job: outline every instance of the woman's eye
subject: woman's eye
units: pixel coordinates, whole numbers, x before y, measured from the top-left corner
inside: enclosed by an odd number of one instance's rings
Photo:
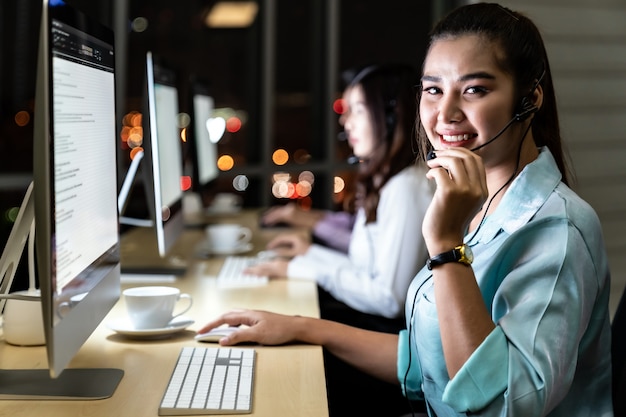
[[[421,92],[427,94],[432,95],[438,94],[442,91],[438,88],[433,86],[429,87],[423,87]]]
[[[482,94],[486,93],[487,90],[485,88],[477,86],[473,86],[471,87],[470,87],[465,90],[467,94],[475,95],[476,94]]]

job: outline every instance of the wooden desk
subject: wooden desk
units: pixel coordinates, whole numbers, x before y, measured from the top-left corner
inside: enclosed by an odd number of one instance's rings
[[[193,340],[196,331],[205,321],[231,308],[252,308],[319,317],[315,283],[300,281],[272,280],[268,286],[249,289],[217,289],[214,275],[221,264],[222,258],[214,257],[208,260],[195,262],[188,267],[187,275],[170,284],[194,296],[194,304],[186,315],[197,321],[188,329],[168,338],[153,340],[133,340],[117,334],[106,326],[106,322],[125,316],[124,300],[120,300],[72,361],[69,367],[111,367],[124,369],[125,374],[112,397],[104,400],[86,401],[0,401],[0,415],[20,416],[73,417],[85,416],[96,417],[137,417],[158,415],[158,407],[179,352],[183,346],[206,346]],[[299,345],[274,347],[253,346],[258,352],[252,416],[280,417],[284,416],[295,417],[299,416],[328,417],[322,350],[319,346]],[[0,341],[0,365],[1,369],[24,368],[45,368],[47,364],[44,347],[15,347]],[[188,230],[184,242],[194,242],[194,237],[202,239],[201,230]],[[122,288],[138,285],[124,284]]]

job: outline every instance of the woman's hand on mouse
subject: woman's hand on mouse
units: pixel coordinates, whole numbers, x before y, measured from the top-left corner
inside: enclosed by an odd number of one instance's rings
[[[253,342],[265,345],[280,345],[296,341],[297,339],[297,330],[303,327],[298,325],[297,320],[304,320],[304,318],[297,316],[290,316],[263,311],[253,310],[234,310],[224,314],[213,320],[205,324],[202,328],[198,330],[198,333],[205,333],[212,329],[225,324],[229,326],[238,326],[245,325],[238,330],[219,340],[220,345],[228,346],[246,342]]]

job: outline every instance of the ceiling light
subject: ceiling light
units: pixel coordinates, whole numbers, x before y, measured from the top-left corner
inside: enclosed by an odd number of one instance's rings
[[[211,28],[241,28],[250,26],[256,17],[258,9],[258,4],[253,1],[220,1],[213,6],[207,15],[204,23]]]

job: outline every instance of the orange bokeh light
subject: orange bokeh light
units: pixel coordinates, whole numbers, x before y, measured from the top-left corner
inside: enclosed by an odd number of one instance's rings
[[[131,160],[135,158],[136,154],[143,150],[143,148],[139,146],[138,147],[132,148],[130,152],[130,156]]]
[[[234,159],[229,155],[222,155],[222,156],[218,158],[217,163],[218,168],[222,171],[227,171],[233,168],[234,166]]]
[[[15,122],[18,126],[22,127],[26,126],[29,122],[30,120],[30,116],[28,112],[26,111],[18,111],[15,116],[14,118]]]
[[[282,165],[286,164],[289,159],[289,156],[287,152],[283,149],[278,149],[273,153],[272,157],[272,161],[277,165]]]

